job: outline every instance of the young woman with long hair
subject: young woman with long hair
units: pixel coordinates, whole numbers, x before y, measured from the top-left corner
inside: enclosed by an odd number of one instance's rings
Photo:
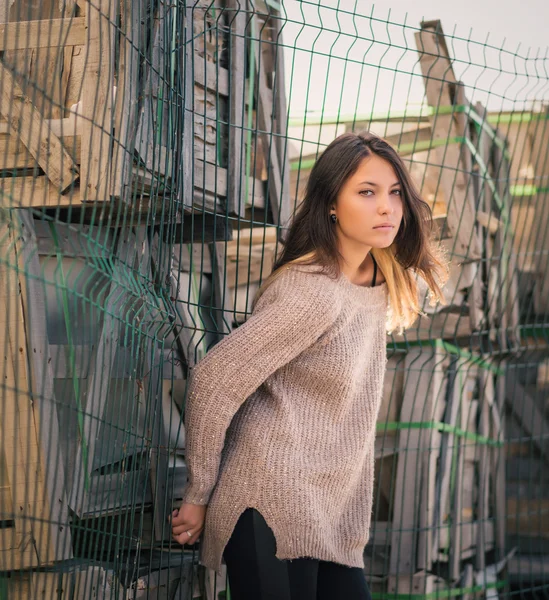
[[[432,211],[420,197],[402,160],[389,144],[375,135],[345,133],[328,145],[311,170],[304,198],[297,209],[279,258],[255,297],[251,317],[212,348],[190,372],[185,421],[188,480],[181,506],[171,516],[174,539],[192,545],[202,534],[199,562],[219,572],[225,558],[232,600],[305,600],[330,599],[361,600],[371,598],[364,574],[363,551],[369,537],[373,492],[375,431],[386,365],[386,332],[411,326],[420,311],[417,276],[421,277],[429,289],[431,304],[445,301],[441,290],[449,271],[438,246],[431,239]]]

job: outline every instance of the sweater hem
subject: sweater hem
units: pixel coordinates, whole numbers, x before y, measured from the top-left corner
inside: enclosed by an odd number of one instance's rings
[[[337,555],[322,549],[322,542],[308,531],[300,543],[296,543],[293,535],[289,537],[287,543],[281,543],[285,536],[275,522],[271,522],[270,518],[258,503],[248,503],[233,514],[227,529],[228,534],[212,539],[206,535],[202,541],[199,556],[199,564],[216,571],[218,575],[222,574],[223,553],[238,521],[243,512],[249,508],[257,510],[262,516],[274,535],[276,546],[275,556],[280,560],[292,560],[300,558],[310,558],[332,562],[350,567],[365,568],[364,555],[364,548],[367,543],[367,539],[362,549],[346,555]],[[317,551],[306,550],[305,548],[311,548],[318,547]],[[287,547],[293,544],[295,544],[293,549]]]

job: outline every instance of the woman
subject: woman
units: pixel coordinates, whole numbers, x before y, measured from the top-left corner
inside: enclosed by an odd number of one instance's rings
[[[431,212],[429,206],[420,198],[400,157],[385,141],[372,134],[345,133],[329,144],[312,169],[304,198],[291,225],[284,248],[270,275],[256,296],[251,317],[209,351],[191,372],[185,417],[188,482],[180,509],[172,514],[173,535],[178,542],[193,544],[202,533],[200,563],[219,571],[224,556],[233,600],[337,599],[358,600],[371,598],[365,578],[363,552],[369,536],[374,478],[374,440],[386,363],[386,332],[411,325],[419,311],[416,274],[421,275],[430,289],[432,303],[443,300],[441,289],[448,271],[429,239]]]

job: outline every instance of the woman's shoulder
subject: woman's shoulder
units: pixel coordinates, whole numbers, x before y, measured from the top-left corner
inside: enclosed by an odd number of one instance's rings
[[[325,312],[337,311],[339,307],[338,296],[339,298],[338,288],[336,283],[329,274],[323,272],[322,268],[317,265],[295,264],[286,264],[280,268],[281,271],[269,285],[263,295],[272,298],[276,298],[282,301],[293,301],[301,304],[308,303]]]
[[[289,264],[282,267],[282,271],[278,278],[281,282],[281,286],[300,293],[308,292],[333,299],[337,296],[338,288],[337,283],[333,276],[326,271],[321,266],[314,264]]]

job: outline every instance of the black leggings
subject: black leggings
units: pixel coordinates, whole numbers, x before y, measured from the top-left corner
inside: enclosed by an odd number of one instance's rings
[[[231,600],[372,600],[363,569],[305,557],[289,560],[280,560],[275,556],[276,548],[275,536],[259,511],[253,508],[248,508],[241,514],[223,554],[226,564],[231,596]]]

